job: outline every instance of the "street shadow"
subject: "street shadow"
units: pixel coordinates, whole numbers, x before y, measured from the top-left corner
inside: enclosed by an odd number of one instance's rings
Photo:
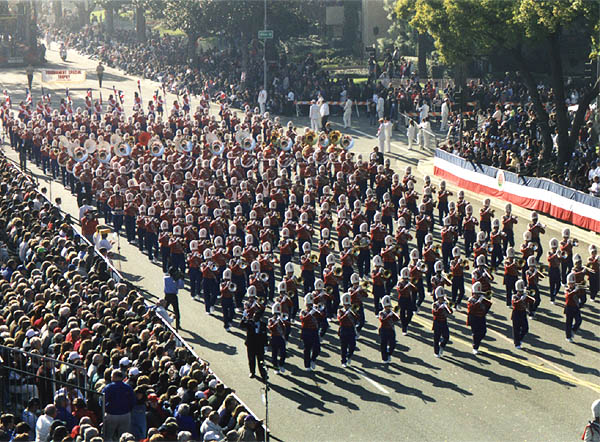
[[[464,359],[459,359],[452,356],[444,357],[444,359],[462,369],[481,376],[486,377],[489,381],[507,385],[511,385],[516,389],[531,390],[530,386],[517,382],[514,377],[504,376],[487,369],[480,367],[468,362]],[[475,361],[481,364],[491,365],[491,362],[478,358]]]
[[[208,341],[198,334],[192,330],[182,326],[180,334],[185,335],[186,341],[197,345],[202,348],[207,348],[216,352],[223,353],[227,355],[233,355],[238,353],[237,347],[224,343],[215,343]]]

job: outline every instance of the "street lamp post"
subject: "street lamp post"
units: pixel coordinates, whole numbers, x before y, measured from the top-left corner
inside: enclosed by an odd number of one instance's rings
[[[263,80],[263,87],[266,92],[267,88],[267,69],[266,48],[266,43],[267,39],[263,40],[263,67],[264,71]],[[267,28],[267,0],[264,0],[264,28],[263,28],[266,32]]]

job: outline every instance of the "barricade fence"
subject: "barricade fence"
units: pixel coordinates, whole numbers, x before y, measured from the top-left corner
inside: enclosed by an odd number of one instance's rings
[[[109,258],[99,253],[99,250],[90,241],[81,235],[81,231],[76,229],[74,225],[71,225],[74,235],[80,242],[85,244],[89,247],[94,246],[94,253],[106,263],[110,276],[114,279],[116,283],[125,283],[129,290],[133,290],[141,299],[149,310],[154,306],[141,294],[142,289],[124,278],[114,265]],[[182,338],[172,325],[161,315],[155,314],[155,317],[159,319],[164,327],[174,336],[178,347],[183,347],[199,362],[208,366],[211,365],[199,356],[189,343]],[[63,217],[69,217],[71,222],[80,227],[79,221],[72,218],[68,213],[58,206],[36,188],[35,190],[37,194],[42,196],[46,201],[59,210]],[[248,413],[254,417],[257,421],[260,421],[259,417],[234,393],[230,393],[237,400],[240,405],[244,406]],[[12,163],[15,168],[19,169],[19,164],[2,153],[2,157]],[[219,382],[222,382],[218,375],[209,368],[209,373],[215,377]],[[32,182],[37,186],[39,181],[32,178],[31,175],[27,175]],[[265,435],[268,435],[267,428],[263,425],[265,431]],[[4,368],[4,363],[0,365]]]
[[[86,368],[82,365],[74,364],[20,349],[0,345],[0,377],[3,381],[0,385],[0,406],[3,413],[9,412],[19,417],[28,405],[29,400],[35,397],[39,398],[42,407],[48,404],[54,403],[59,395],[64,395],[68,400],[72,401],[77,398],[83,399],[88,409],[98,417],[98,423],[102,422],[105,404],[103,391],[94,391]]]

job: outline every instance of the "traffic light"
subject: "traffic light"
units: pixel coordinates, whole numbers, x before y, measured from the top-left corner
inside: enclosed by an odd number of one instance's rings
[[[590,62],[586,62],[584,68],[584,79],[588,84],[592,84],[595,82],[596,76],[595,70],[594,67],[594,63],[595,62],[591,61]]]

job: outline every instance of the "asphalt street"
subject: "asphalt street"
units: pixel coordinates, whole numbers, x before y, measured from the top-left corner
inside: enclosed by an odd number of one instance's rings
[[[583,309],[583,326],[574,343],[566,343],[564,334],[563,297],[559,296],[556,305],[550,305],[546,280],[542,281],[542,303],[521,351],[515,350],[512,342],[510,312],[505,305],[501,274],[497,273],[494,288],[494,303],[488,316],[488,333],[477,356],[471,354],[471,332],[465,324],[465,308],[450,319],[451,342],[441,360],[433,355],[430,308],[424,308],[414,318],[407,337],[397,332],[398,345],[391,366],[385,367],[381,362],[375,316],[371,300],[367,300],[367,319],[351,368],[341,368],[336,324],[332,324],[324,340],[316,372],[308,373],[303,370],[299,327],[295,325],[288,347],[287,373],[278,376],[270,369],[269,426],[275,439],[289,441],[339,440],[574,440],[579,438],[590,415],[590,404],[600,396],[600,304],[589,302]],[[214,316],[205,314],[203,303],[194,301],[186,290],[179,295],[182,314],[182,335],[219,375],[261,417],[265,417],[264,384],[249,378],[242,331],[236,327],[227,333],[223,328],[220,311]],[[162,269],[121,238],[116,265],[128,279],[138,285],[152,301],[162,296]],[[410,164],[419,179],[416,189],[420,188],[423,175],[432,174],[431,151],[407,151],[404,134],[397,131],[389,158],[399,174]],[[69,50],[68,62],[62,64],[54,47],[47,53],[53,67],[82,68],[88,70],[88,81],[70,89],[75,105],[82,105],[87,89],[92,87],[97,97],[96,63]],[[106,68],[103,95],[105,101],[113,86],[126,92],[126,108],[131,109],[138,81],[114,69]],[[363,114],[352,130],[342,130],[355,138],[355,151],[366,159],[376,141],[374,129]],[[26,79],[24,69],[0,70],[0,88],[9,90],[14,106],[23,98]],[[76,199],[58,183],[50,183],[33,164],[30,169],[51,192],[53,198],[62,197],[62,208],[77,216]],[[580,240],[577,250],[586,260],[590,242],[600,243],[598,236],[570,225],[572,236]],[[545,251],[550,237],[558,237],[566,224],[542,215],[539,220],[548,227],[542,240]],[[513,208],[519,220],[514,233],[518,247],[530,213],[529,209]],[[44,85],[44,91],[51,92],[54,106],[64,95],[64,86]],[[142,79],[142,99],[149,99],[158,84]],[[466,198],[478,213],[484,197],[466,191]],[[497,215],[503,214],[504,201],[491,199]],[[34,101],[39,97],[41,90],[37,73],[33,91]],[[300,130],[308,123],[307,118],[292,119]],[[15,153],[5,147],[5,154],[16,159]],[[455,200],[458,187],[449,185]],[[167,110],[174,98],[169,94]],[[431,299],[427,297],[424,305],[430,306]],[[436,242],[439,238],[439,226],[436,230]],[[333,118],[338,125],[342,118]]]

